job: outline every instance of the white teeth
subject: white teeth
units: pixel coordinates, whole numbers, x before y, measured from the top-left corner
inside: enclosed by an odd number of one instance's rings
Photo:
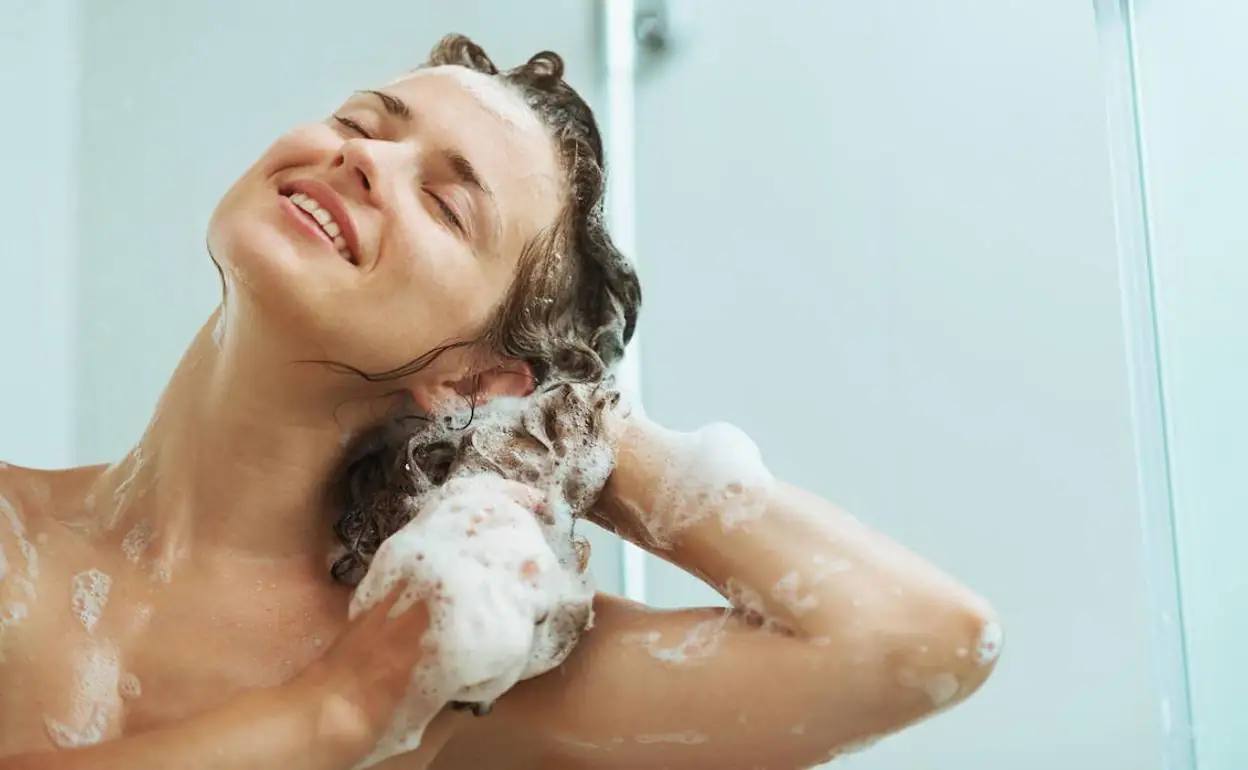
[[[316,200],[301,192],[295,192],[288,197],[296,206],[310,214],[317,221],[321,228],[331,239],[334,245],[338,250],[340,255],[354,263],[346,246],[346,241],[341,234],[342,230],[330,213],[319,205]]]

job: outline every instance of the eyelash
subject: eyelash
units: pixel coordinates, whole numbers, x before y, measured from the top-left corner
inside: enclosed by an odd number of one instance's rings
[[[431,192],[426,191],[436,202],[447,219],[462,233],[464,230],[462,223],[451,208],[445,203],[443,199]],[[374,138],[366,131],[354,120],[336,115],[333,115],[335,120],[368,139]]]
[[[354,120],[334,115],[335,120],[360,134],[365,138],[372,139],[373,137],[366,131]]]

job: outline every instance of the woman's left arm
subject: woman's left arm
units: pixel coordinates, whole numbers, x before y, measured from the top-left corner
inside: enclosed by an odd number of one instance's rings
[[[528,701],[528,717],[555,737],[553,752],[594,767],[636,767],[656,763],[680,767],[803,767],[821,761],[850,745],[890,732],[964,699],[988,678],[1001,647],[1001,629],[987,603],[937,568],[817,496],[769,477],[747,437],[729,426],[712,426],[693,434],[676,433],[638,416],[617,425],[617,466],[599,505],[602,524],[710,583],[734,604],[731,613],[713,607],[661,612],[605,596],[599,601],[597,622],[560,672],[520,685],[504,712],[518,713],[517,701]]]

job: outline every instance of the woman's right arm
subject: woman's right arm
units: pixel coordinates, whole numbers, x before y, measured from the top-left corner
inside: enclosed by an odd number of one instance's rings
[[[249,691],[217,708],[161,728],[84,748],[17,755],[0,759],[0,770],[165,770],[171,766],[185,770],[272,770],[277,767],[302,770],[347,770],[369,754],[410,683],[410,671],[420,658],[420,639],[428,625],[428,613],[421,603],[393,619],[386,617],[398,594],[398,588],[387,599],[355,619],[322,657],[294,679],[277,687]]]

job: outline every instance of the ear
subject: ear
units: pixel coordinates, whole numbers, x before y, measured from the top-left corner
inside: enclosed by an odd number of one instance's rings
[[[480,406],[498,397],[518,397],[530,395],[535,389],[536,381],[531,368],[526,362],[516,359],[508,359],[494,366],[456,380],[448,379],[431,386],[413,391],[413,397],[418,406],[428,414],[450,409],[454,410],[466,408],[470,405]]]

